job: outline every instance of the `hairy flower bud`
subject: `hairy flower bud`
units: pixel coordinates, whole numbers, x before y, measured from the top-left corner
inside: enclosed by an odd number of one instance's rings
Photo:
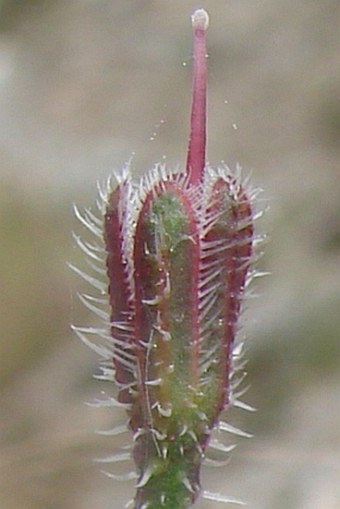
[[[159,164],[137,184],[131,181],[128,169],[116,176],[116,184],[108,189],[101,206],[104,219],[103,229],[110,310],[109,324],[110,335],[101,334],[109,346],[94,348],[107,360],[113,362],[115,382],[118,388],[117,404],[126,406],[130,428],[134,441],[133,454],[137,479],[134,509],[184,509],[194,503],[200,493],[200,470],[212,431],[215,427],[240,434],[247,435],[224,423],[219,423],[220,413],[234,402],[235,396],[232,391],[235,352],[234,348],[242,302],[253,251],[254,238],[252,200],[242,184],[237,171],[234,175],[227,167],[211,168],[205,164],[206,140],[206,58],[205,39],[209,16],[200,8],[192,17],[194,33],[194,67],[191,127],[186,170],[172,174]],[[77,212],[79,218],[94,233],[98,233],[98,222],[88,210],[84,217]],[[77,242],[88,255],[98,257],[98,247],[83,243]],[[75,328],[79,336],[88,343],[89,329]],[[206,498],[227,501],[225,497],[203,492]],[[89,282],[101,290],[97,281],[76,269]],[[94,309],[93,303],[83,298],[90,309]]]

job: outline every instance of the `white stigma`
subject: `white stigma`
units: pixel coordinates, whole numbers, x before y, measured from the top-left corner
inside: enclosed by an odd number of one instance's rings
[[[209,17],[207,13],[204,9],[197,9],[193,14],[191,18],[192,20],[192,25],[194,29],[198,29],[206,31],[208,27],[209,23]]]

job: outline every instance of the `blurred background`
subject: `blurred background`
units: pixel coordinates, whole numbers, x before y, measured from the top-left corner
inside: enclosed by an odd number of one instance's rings
[[[122,414],[84,405],[103,391],[111,391],[92,378],[99,360],[71,334],[70,323],[82,325],[99,323],[78,302],[76,292],[89,290],[65,265],[68,260],[85,269],[85,262],[72,240],[71,230],[83,233],[72,212],[72,204],[94,206],[97,185],[132,156],[136,177],[162,159],[172,168],[185,162],[190,105],[192,59],[190,14],[201,5],[191,0],[2,0],[0,14],[0,229],[0,509],[120,509],[133,493],[132,484],[116,483],[99,473],[103,466],[93,463],[93,459],[115,451],[120,441],[93,433],[123,420]],[[253,185],[263,188],[261,207],[270,209],[257,226],[270,237],[258,267],[272,275],[257,282],[253,289],[260,296],[247,302],[242,333],[247,336],[248,380],[250,388],[244,399],[258,409],[256,413],[232,412],[229,421],[255,434],[251,440],[242,439],[227,466],[217,470],[203,470],[204,488],[241,498],[253,509],[340,509],[340,107],[339,38],[340,10],[339,0],[204,0],[211,19],[208,36],[209,58],[209,136],[208,159],[212,165],[223,160],[233,168],[238,161],[252,176]],[[196,507],[216,509],[222,505],[204,501]]]

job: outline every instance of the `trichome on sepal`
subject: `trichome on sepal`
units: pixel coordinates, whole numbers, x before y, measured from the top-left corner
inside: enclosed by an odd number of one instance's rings
[[[219,420],[221,412],[234,404],[246,409],[252,408],[239,401],[233,381],[240,348],[236,341],[242,304],[254,257],[254,202],[256,194],[242,180],[239,168],[234,172],[224,165],[214,169],[206,164],[206,48],[205,43],[208,15],[202,8],[192,15],[194,35],[194,66],[191,126],[186,169],[173,173],[160,163],[137,182],[132,180],[129,165],[109,179],[105,191],[100,190],[98,204],[102,217],[98,219],[89,209],[82,216],[76,209],[76,214],[83,224],[103,242],[87,243],[76,237],[77,244],[90,258],[91,267],[99,273],[104,271],[94,263],[104,264],[107,277],[106,284],[76,268],[78,273],[103,294],[107,288],[110,312],[107,318],[102,307],[103,297],[81,296],[83,303],[107,322],[107,329],[75,327],[77,335],[103,357],[103,377],[115,382],[117,398],[110,397],[107,404],[126,407],[128,418],[127,427],[133,435],[133,458],[136,470],[136,493],[132,503],[134,509],[183,509],[194,503],[200,494],[207,499],[236,502],[221,495],[200,490],[200,470],[213,429],[248,435]],[[233,448],[214,439],[209,444],[219,451],[228,452]],[[101,340],[99,344],[88,339],[97,333]],[[120,456],[116,454],[111,460],[119,462]],[[126,426],[116,431],[126,431]]]

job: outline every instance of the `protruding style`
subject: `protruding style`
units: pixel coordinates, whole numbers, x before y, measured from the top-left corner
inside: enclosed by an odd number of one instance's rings
[[[190,131],[189,144],[187,158],[187,170],[190,176],[190,180],[192,184],[196,184],[202,180],[205,166],[206,150],[206,101],[207,85],[206,42],[206,32],[209,22],[209,17],[205,10],[199,8],[192,16],[192,22],[194,34],[194,56],[193,89]]]

